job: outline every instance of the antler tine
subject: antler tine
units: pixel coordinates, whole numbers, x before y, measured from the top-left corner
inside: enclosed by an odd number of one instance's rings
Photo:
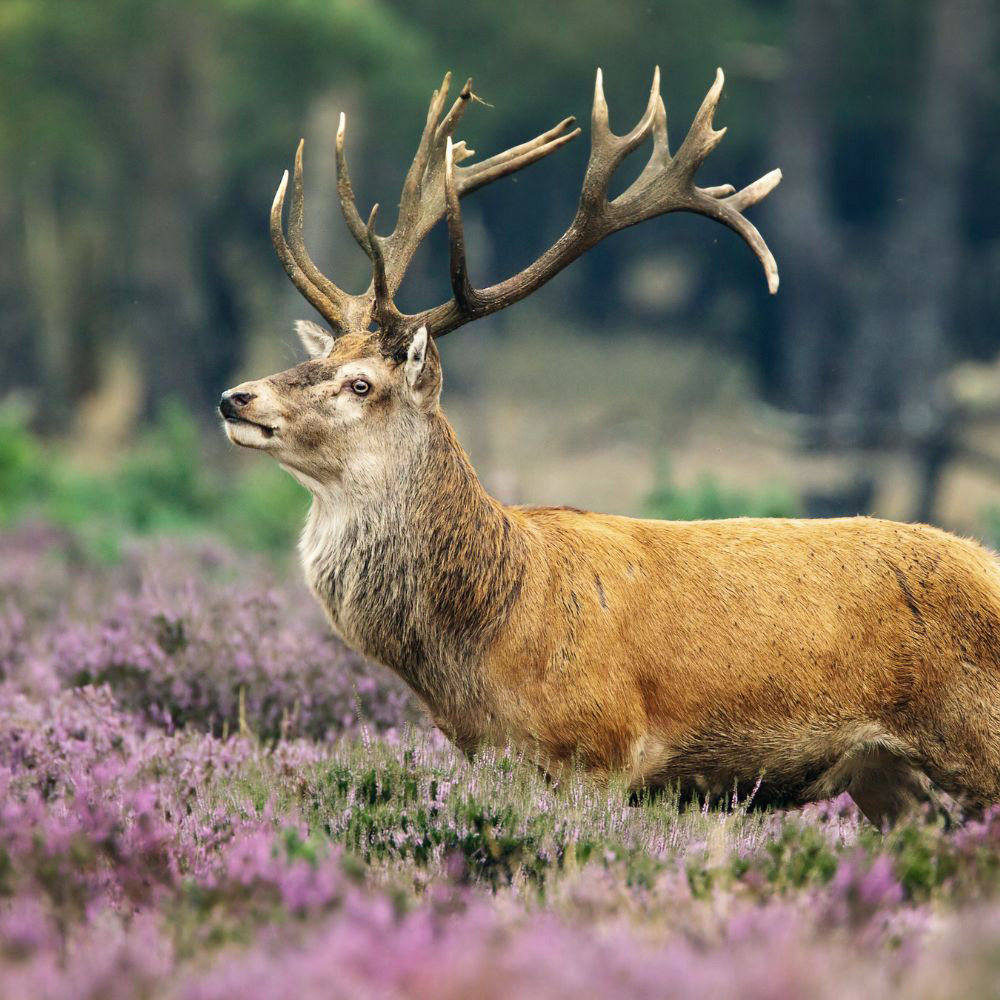
[[[504,163],[523,154],[546,144],[556,137],[564,133],[567,127],[574,124],[576,120],[574,116],[569,116],[545,132],[525,142],[489,157],[464,169],[467,175],[471,176],[482,171],[486,171],[499,164]]]
[[[717,202],[722,208],[722,214],[716,217],[743,237],[759,259],[764,269],[769,290],[773,295],[777,292],[780,281],[777,265],[774,257],[760,233],[742,214],[743,209],[753,205],[765,198],[781,181],[782,175],[780,169],[775,169],[734,194],[730,194]],[[710,189],[698,192],[702,196],[707,195],[711,198]],[[732,185],[723,185],[720,190],[732,189]]]
[[[394,305],[387,278],[386,267],[380,238],[373,232],[379,206],[376,202],[372,209],[366,227],[366,236],[368,241],[373,268],[372,288],[374,292],[373,317],[383,331],[394,327],[402,315]]]
[[[780,169],[775,169],[734,194],[735,188],[731,185],[723,185],[718,188],[712,188],[702,189],[707,193],[718,191],[731,196],[726,199],[727,204],[734,210],[740,212],[762,200],[779,184],[783,176]]]
[[[581,204],[588,215],[600,215],[607,201],[607,191],[614,172],[625,158],[644,141],[656,125],[658,112],[662,105],[659,92],[660,82],[660,70],[658,65],[655,69],[649,98],[642,116],[630,132],[622,136],[615,135],[610,129],[608,108],[603,89],[603,73],[599,67],[596,75],[592,119],[591,153],[582,187]],[[663,115],[663,140],[665,143],[665,109]],[[654,155],[657,150],[654,141]]]
[[[723,138],[727,129],[724,127],[718,130],[713,129],[713,118],[724,84],[724,74],[722,68],[717,68],[716,75],[711,88],[704,98],[687,135],[674,158],[679,170],[692,175]]]
[[[650,178],[660,171],[667,169],[671,159],[670,154],[666,112],[664,103],[657,87],[655,97],[655,105],[652,118],[651,129],[653,137],[653,149],[645,166],[633,186],[638,187],[644,186]],[[732,193],[735,189],[730,184],[719,187],[720,195],[723,188],[727,189],[724,193]]]
[[[652,127],[654,149],[649,162],[667,161],[670,155],[666,109],[658,88],[657,88]]]
[[[435,143],[439,143],[443,140],[453,135],[472,97],[472,80],[470,76],[464,85],[448,113],[435,130],[434,137]]]
[[[288,220],[288,244],[292,256],[307,279],[342,313],[338,305],[346,294],[318,270],[304,244],[304,198],[303,163],[304,139],[300,139],[296,152],[294,162],[292,197]]]
[[[443,79],[441,87],[433,92],[429,106],[424,128],[417,151],[405,178],[400,203],[400,216],[404,216],[404,208],[414,204],[419,197],[424,176],[431,153],[437,126],[450,86],[451,72],[447,71]]]
[[[660,93],[660,66],[655,66],[647,106],[638,122],[628,134],[622,138],[622,146],[624,150],[618,162],[640,145],[654,128],[659,110],[663,111],[665,129],[665,111]]]
[[[548,155],[577,137],[581,131],[579,127],[569,132],[564,131],[577,120],[571,115],[546,132],[533,139],[467,167],[455,167],[461,174],[456,185],[462,196],[503,176],[515,172]]]
[[[370,248],[367,238],[365,224],[358,211],[348,168],[345,149],[346,115],[341,111],[335,145],[337,173],[337,187],[340,206],[348,228],[355,240],[370,257]]]
[[[449,238],[450,260],[450,278],[456,305],[463,314],[470,313],[474,309],[473,301],[475,293],[468,278],[465,250],[464,229],[461,216],[460,198],[455,178],[455,170],[452,139],[448,137],[446,149],[445,173],[446,213]]]
[[[426,124],[416,155],[404,182],[396,228],[390,238],[394,247],[401,245],[409,240],[414,232],[420,228],[425,186],[433,185],[435,165],[440,170],[444,144],[453,134],[459,123],[472,96],[472,78],[468,79],[446,115],[441,118],[450,84],[451,76],[450,72],[445,76],[440,89],[434,92],[430,103]],[[473,154],[462,145],[459,159]],[[433,159],[438,156],[436,165]]]
[[[704,193],[716,198],[722,198],[733,194],[736,190],[734,186],[730,184],[724,184],[698,189]]]
[[[318,312],[333,326],[335,331],[344,331],[347,327],[346,318],[338,302],[331,299],[313,283],[300,266],[286,240],[283,228],[283,210],[289,175],[285,169],[272,204],[270,215],[270,235],[278,257],[284,268],[295,286]]]
[[[591,126],[592,130],[592,146],[610,132],[609,117],[609,111],[603,88],[603,70],[598,66],[595,78],[594,98],[592,104]]]

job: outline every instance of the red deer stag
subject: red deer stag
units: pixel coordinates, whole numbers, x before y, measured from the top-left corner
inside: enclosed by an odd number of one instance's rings
[[[519,301],[607,235],[664,213],[686,211],[705,215],[740,233],[762,262],[772,293],[779,283],[774,258],[743,210],[764,198],[781,179],[776,170],[744,188],[695,186],[693,175],[724,134],[711,125],[724,80],[720,70],[680,148],[671,155],[657,71],[646,110],[627,135],[612,133],[599,71],[593,104],[590,154],[576,216],[556,243],[523,271],[489,288],[474,288],[467,274],[460,197],[552,153],[579,134],[570,117],[536,138],[470,166],[458,165],[474,153],[452,137],[472,96],[469,82],[445,114],[449,76],[433,96],[415,158],[405,179],[394,232],[376,235],[376,205],[366,223],[358,213],[345,159],[343,116],[336,143],[339,199],[348,228],[372,262],[373,280],[363,295],[346,294],[319,271],[304,246],[302,145],[296,153],[286,239],[282,214],[289,174],[282,177],[269,223],[278,256],[295,285],[332,329],[301,321],[297,329],[311,359],[277,375],[241,384],[223,395],[220,407],[231,442],[269,453],[314,496],[299,548],[306,576],[334,628],[349,644],[402,675],[446,734],[464,751],[511,741],[554,775],[575,761],[599,778],[622,771],[633,788],[678,784],[685,794],[718,795],[759,785],[756,804],[792,805],[847,790],[872,822],[890,822],[941,788],[975,810],[1000,798],[1000,574],[993,556],[979,546],[930,527],[870,519],[659,522],[562,509],[504,506],[485,492],[438,404],[443,376],[434,338]],[[443,216],[448,224],[452,299],[412,316],[398,311],[393,299],[418,244]],[[644,170],[623,193],[608,200],[609,182],[622,160],[650,137],[653,149]]]

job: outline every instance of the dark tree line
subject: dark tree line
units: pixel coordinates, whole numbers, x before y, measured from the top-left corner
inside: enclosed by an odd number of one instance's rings
[[[879,134],[857,136],[856,169],[884,173],[881,196],[850,216],[838,202],[838,147],[847,137],[829,119],[835,92],[851,69],[845,62],[856,11],[844,0],[801,0],[793,17],[787,80],[780,93],[774,149],[788,176],[782,203],[769,218],[785,248],[781,330],[786,342],[776,388],[779,401],[815,419],[809,436],[816,445],[859,448],[895,444],[912,452],[921,469],[915,516],[930,518],[942,470],[956,446],[955,407],[945,376],[961,356],[996,351],[997,213],[988,197],[998,131],[985,126],[989,109],[997,110],[1000,80],[996,75],[997,9],[989,0],[939,0],[920,9],[913,40],[912,90],[899,105],[899,121],[880,123]],[[897,153],[885,165],[876,162],[889,146]],[[875,38],[891,26],[872,24]],[[881,92],[867,98],[885,102]]]

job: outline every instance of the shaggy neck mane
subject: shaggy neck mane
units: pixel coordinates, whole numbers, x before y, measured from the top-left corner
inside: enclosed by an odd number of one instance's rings
[[[410,457],[362,497],[343,492],[335,497],[316,495],[300,547],[307,576],[342,636],[370,656],[395,669],[437,713],[452,717],[461,713],[469,698],[487,698],[477,662],[504,626],[520,594],[528,555],[528,539],[508,511],[485,491],[443,414],[432,418]]]

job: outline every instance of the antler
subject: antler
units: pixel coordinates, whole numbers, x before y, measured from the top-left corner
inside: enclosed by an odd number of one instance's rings
[[[339,202],[350,232],[372,261],[374,279],[363,295],[347,295],[319,272],[305,248],[302,235],[303,222],[302,142],[296,154],[287,244],[282,227],[282,212],[288,177],[286,170],[271,209],[271,233],[277,253],[294,284],[338,332],[368,328],[374,321],[385,335],[425,325],[436,338],[466,323],[500,310],[527,296],[606,236],[655,216],[676,211],[695,212],[719,221],[740,234],[761,261],[772,294],[779,288],[776,262],[758,231],[741,213],[764,198],[781,181],[781,170],[774,170],[737,192],[731,184],[700,188],[693,183],[696,171],[721,140],[726,129],[714,130],[712,120],[725,81],[721,68],[677,154],[670,154],[658,66],[645,112],[632,130],[621,137],[611,132],[601,70],[597,71],[592,117],[591,151],[574,220],[555,244],[526,269],[494,286],[475,290],[468,277],[460,197],[551,153],[580,134],[571,116],[536,138],[467,167],[458,164],[475,153],[452,137],[473,94],[470,79],[442,119],[451,73],[432,96],[421,140],[404,183],[395,230],[384,238],[375,233],[378,204],[364,223],[357,209],[345,154],[345,116],[341,114],[336,143]],[[393,300],[414,252],[432,227],[446,214],[449,234],[452,300],[414,315],[401,314]],[[651,135],[654,145],[649,159],[639,177],[618,197],[608,200],[608,187],[618,166]]]
[[[452,142],[452,137],[470,101],[475,99],[469,79],[442,120],[451,74],[447,72],[440,87],[432,96],[421,140],[403,185],[396,226],[391,235],[382,238],[373,231],[379,206],[375,204],[366,224],[358,212],[345,153],[346,117],[341,113],[336,142],[339,202],[349,230],[373,263],[373,280],[363,295],[348,295],[318,271],[305,248],[302,236],[304,205],[302,178],[302,141],[297,148],[287,244],[282,227],[282,212],[288,177],[286,170],[271,210],[271,233],[277,254],[294,284],[338,332],[368,328],[373,321],[386,333],[409,323],[410,318],[397,309],[393,300],[417,247],[446,211],[445,175],[456,198],[531,164],[575,138],[581,129],[566,130],[576,121],[571,116],[535,138],[466,168],[456,165],[475,154],[462,141]]]
[[[459,194],[450,171],[445,170],[453,300],[408,318],[415,327],[426,324],[434,336],[440,337],[461,325],[509,306],[532,293],[579,256],[612,233],[661,214],[677,211],[695,212],[717,220],[740,234],[762,262],[771,294],[777,292],[779,281],[776,262],[760,234],[741,212],[764,198],[781,180],[781,171],[776,169],[737,192],[731,184],[699,189],[693,179],[697,169],[721,140],[726,129],[715,130],[711,123],[725,81],[721,68],[696,115],[690,131],[674,156],[669,151],[665,108],[659,91],[660,73],[657,66],[646,110],[631,132],[621,136],[611,133],[601,71],[597,71],[592,117],[591,152],[584,177],[579,205],[572,223],[555,244],[531,265],[497,285],[477,291],[468,280]],[[653,139],[653,153],[639,177],[617,198],[608,201],[608,186],[617,167],[651,134]],[[446,155],[446,164],[455,162]]]

